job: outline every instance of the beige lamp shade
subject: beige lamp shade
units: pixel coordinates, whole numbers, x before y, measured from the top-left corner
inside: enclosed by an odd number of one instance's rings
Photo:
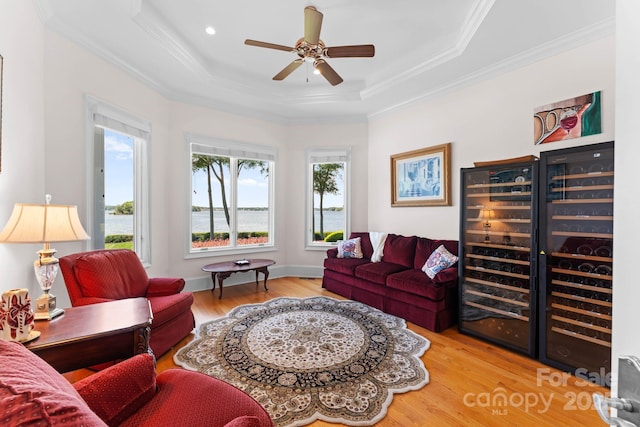
[[[482,209],[480,213],[480,218],[487,222],[494,219],[495,218],[493,209],[487,208],[483,209]]]
[[[16,204],[7,224],[0,233],[0,242],[11,243],[45,243],[84,240],[91,239],[83,227],[78,216],[77,207],[72,205],[30,204]]]

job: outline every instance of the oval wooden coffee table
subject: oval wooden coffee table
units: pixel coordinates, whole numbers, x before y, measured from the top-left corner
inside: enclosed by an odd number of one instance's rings
[[[268,291],[267,285],[267,281],[269,274],[268,267],[276,263],[275,261],[268,259],[247,259],[245,260],[231,261],[209,264],[203,267],[201,271],[210,272],[213,284],[212,293],[215,289],[216,285],[216,275],[219,288],[219,299],[222,299],[223,281],[233,273],[255,271],[256,286],[258,286],[258,273],[262,272],[264,276],[264,281],[263,283],[265,291]]]

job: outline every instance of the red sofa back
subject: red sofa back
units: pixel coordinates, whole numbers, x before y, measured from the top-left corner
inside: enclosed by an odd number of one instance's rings
[[[385,262],[401,265],[408,268],[413,268],[416,249],[416,242],[418,238],[415,236],[408,236],[410,237],[394,234],[388,234],[385,241],[382,260]]]

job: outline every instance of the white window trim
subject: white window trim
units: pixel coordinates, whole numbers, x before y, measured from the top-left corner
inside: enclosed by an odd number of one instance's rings
[[[350,206],[351,202],[351,147],[340,148],[336,147],[333,148],[310,148],[306,150],[306,166],[307,172],[306,176],[305,195],[306,216],[305,225],[305,250],[313,250],[324,251],[329,247],[337,246],[337,243],[313,242],[311,236],[314,218],[314,203],[313,180],[313,173],[312,164],[317,163],[330,163],[345,162],[344,181],[344,205],[345,223],[344,236],[345,238],[350,234],[351,224]]]
[[[104,126],[136,137],[135,151],[134,178],[134,199],[136,203],[136,213],[134,223],[134,235],[136,252],[145,267],[149,267],[151,263],[151,241],[150,226],[151,222],[150,181],[150,167],[149,160],[152,128],[151,122],[139,118],[121,109],[89,95],[85,95],[85,114],[86,188],[87,228],[92,231],[95,226],[94,206],[95,192],[94,157],[95,153],[94,132],[96,125]],[[91,239],[87,244],[87,249],[95,249]]]
[[[277,149],[273,147],[220,139],[185,132],[186,184],[186,201],[187,211],[184,252],[184,259],[202,258],[223,255],[231,255],[264,252],[277,250],[276,243],[275,216],[275,179],[277,159]],[[191,244],[192,223],[191,219],[192,191],[192,144],[199,146],[197,152],[214,156],[220,156],[239,157],[273,162],[273,165],[269,171],[269,224],[270,230],[268,243],[257,246],[245,246],[239,247],[235,246],[237,233],[236,225],[237,221],[237,211],[236,207],[237,193],[237,188],[236,184],[231,184],[230,205],[234,207],[230,220],[230,241],[234,246],[230,247],[207,248],[200,251],[192,251]],[[232,161],[231,168],[231,176],[235,176],[235,166]]]

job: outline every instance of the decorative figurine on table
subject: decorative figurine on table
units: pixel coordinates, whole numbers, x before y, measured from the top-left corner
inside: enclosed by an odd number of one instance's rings
[[[27,289],[12,289],[2,293],[2,300],[0,303],[0,339],[23,342],[36,338],[39,334],[34,330],[34,314],[31,306],[31,302]]]

